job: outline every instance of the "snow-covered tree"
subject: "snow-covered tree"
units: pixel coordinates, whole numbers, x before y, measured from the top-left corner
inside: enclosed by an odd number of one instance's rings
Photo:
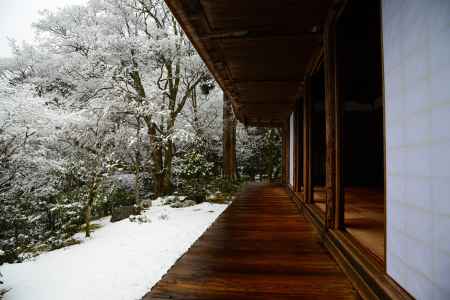
[[[186,138],[187,129],[177,126],[177,119],[187,103],[193,96],[200,85],[211,81],[205,66],[162,1],[100,0],[91,2],[85,7],[75,6],[66,8],[56,12],[45,12],[42,20],[34,25],[43,39],[42,47],[58,62],[58,69],[52,81],[61,80],[69,86],[74,86],[73,98],[75,105],[81,105],[96,98],[103,97],[116,102],[116,110],[118,114],[133,116],[138,127],[145,127],[151,150],[151,165],[155,195],[170,192],[172,185],[172,161],[177,140]]]
[[[58,248],[65,244],[73,233],[80,230],[82,223],[87,236],[91,233],[90,220],[109,214],[115,205],[139,205],[143,197],[155,197],[177,190],[202,202],[210,192],[220,190],[223,167],[222,126],[223,94],[208,72],[206,67],[162,0],[91,0],[85,5],[70,6],[53,11],[44,11],[39,21],[34,24],[40,42],[34,45],[11,42],[13,57],[0,61],[0,248],[5,254],[0,257],[0,261],[13,260],[21,253],[38,249]],[[238,164],[241,174],[276,176],[276,167],[252,169],[262,163],[263,154],[277,164],[277,160],[268,155],[271,143],[276,146],[278,142],[276,131],[245,130],[238,126]],[[120,187],[116,179],[122,176],[129,178],[127,189]],[[265,149],[251,150],[260,143],[267,145]]]

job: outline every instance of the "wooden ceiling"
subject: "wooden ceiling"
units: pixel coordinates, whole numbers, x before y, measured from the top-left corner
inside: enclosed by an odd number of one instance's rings
[[[295,101],[303,92],[303,82],[305,73],[322,43],[322,28],[326,15],[334,0],[316,0],[312,1],[284,0],[269,1],[255,0],[165,0],[167,4],[228,97],[232,99],[233,107],[238,119],[246,125],[261,126],[282,126],[288,118],[295,105]]]

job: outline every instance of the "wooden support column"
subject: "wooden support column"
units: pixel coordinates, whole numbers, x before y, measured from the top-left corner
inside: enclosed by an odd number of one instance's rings
[[[289,131],[288,129],[289,127],[285,125],[282,129],[282,179],[281,177],[282,184],[288,184],[289,172],[289,162],[288,158],[289,154],[289,139],[288,135]]]
[[[324,58],[325,80],[325,108],[326,130],[326,217],[325,222],[326,228],[339,229],[343,229],[344,225],[344,210],[342,181],[341,148],[340,142],[341,124],[341,109],[339,102],[337,87],[336,64],[336,20],[339,10],[338,5],[330,15],[325,26],[324,37]]]
[[[303,131],[303,116],[302,112],[303,100],[299,99],[296,103],[295,117],[294,124],[295,128],[294,133],[295,147],[294,152],[295,150],[294,173],[294,183],[296,192],[301,192],[301,187],[303,184],[301,173],[303,170],[303,133],[301,136],[299,132]]]
[[[311,104],[311,80],[308,76],[305,80],[305,93],[303,111],[303,168],[303,175],[304,197],[304,201],[307,203],[312,203],[312,195],[311,172]]]
[[[236,129],[237,121],[235,116],[233,112],[232,106],[231,99],[224,94],[223,97],[223,175],[225,179],[232,180],[236,180],[237,176],[236,149]]]
[[[285,133],[286,145],[285,149],[286,165],[286,170],[285,174],[286,178],[286,183],[289,184],[289,179],[290,173],[289,175],[290,167],[290,160],[292,159],[290,156],[290,127],[289,118],[286,124],[287,124],[285,128]]]

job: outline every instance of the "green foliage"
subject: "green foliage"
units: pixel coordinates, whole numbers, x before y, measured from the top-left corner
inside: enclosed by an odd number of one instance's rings
[[[11,200],[0,198],[2,204],[8,201],[9,205],[0,206],[0,248],[4,253],[0,258],[0,263],[18,261],[43,251],[53,250],[75,243],[70,237],[81,230],[84,223],[83,210],[89,193],[87,185],[75,186],[71,182],[70,188],[66,186],[60,189],[65,190],[54,196],[43,198],[35,202],[31,194],[22,194]],[[106,186],[100,185],[97,190],[92,210],[94,219],[110,215],[114,206],[129,205],[134,204],[133,194],[116,185]]]
[[[181,163],[178,174],[176,174],[179,180],[177,192],[188,197],[188,199],[192,200],[198,203],[202,202],[212,195],[220,194],[220,197],[212,197],[215,199],[222,199],[221,202],[225,202],[231,199],[231,195],[235,193],[239,188],[242,182],[237,180],[234,181],[222,178],[217,172],[217,162],[208,160],[208,156],[203,153],[207,153],[203,147],[199,147],[186,154],[180,162]]]
[[[181,183],[178,192],[186,196],[190,199],[198,203],[205,201],[206,197],[208,194],[208,183],[212,175],[213,163],[208,161],[204,155],[198,151],[194,150],[193,151],[185,155],[181,162],[181,167],[178,174]]]
[[[237,144],[237,153],[238,167],[241,177],[252,180],[259,178],[266,178],[270,180],[273,180],[281,176],[281,160],[282,142],[280,130],[276,128],[252,128],[254,127],[245,128],[241,127],[238,131]]]
[[[201,153],[197,151],[193,151],[187,154],[183,160],[183,163],[181,167],[181,170],[179,174],[181,178],[186,179],[196,179],[200,178],[205,179],[211,176],[211,171],[213,166],[212,162],[207,161],[206,157]]]
[[[121,186],[112,183],[111,186],[106,185],[102,185],[97,192],[96,197],[94,201],[93,213],[94,217],[101,217],[112,214],[112,207],[135,205],[135,198],[134,193]]]

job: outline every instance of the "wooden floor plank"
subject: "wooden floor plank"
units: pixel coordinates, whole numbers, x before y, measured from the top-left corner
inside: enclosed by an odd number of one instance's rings
[[[200,300],[243,299],[251,300],[274,299],[360,299],[346,277],[320,242],[319,236],[310,223],[301,215],[283,187],[270,184],[250,186],[236,197],[234,201],[225,211],[177,262],[143,299],[147,300],[168,299]]]

